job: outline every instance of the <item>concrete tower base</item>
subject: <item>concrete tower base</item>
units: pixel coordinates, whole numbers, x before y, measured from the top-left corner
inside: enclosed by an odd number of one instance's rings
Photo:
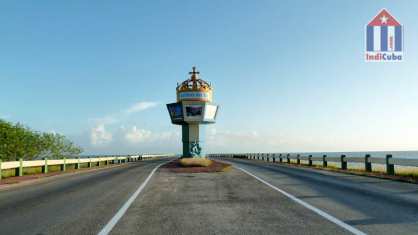
[[[200,124],[183,124],[182,127],[182,131],[183,153],[183,158],[198,157],[205,157],[202,150],[203,148],[204,131],[204,127],[199,125]]]

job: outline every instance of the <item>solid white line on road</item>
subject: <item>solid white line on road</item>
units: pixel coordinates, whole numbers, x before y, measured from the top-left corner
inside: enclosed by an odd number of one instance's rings
[[[138,196],[145,187],[155,172],[160,166],[169,162],[171,161],[169,161],[160,164],[155,167],[148,176],[145,180],[139,187],[124,204],[112,218],[98,234],[99,235],[105,235],[109,234],[114,227],[126,212],[130,206]]]
[[[232,165],[238,169],[253,177],[259,181],[270,187],[275,190],[281,193],[290,199],[309,209],[328,220],[345,229],[356,235],[365,235],[367,234],[363,232],[348,224],[347,224],[331,215],[319,209],[300,199],[290,194],[283,190],[278,188],[248,171],[235,165],[232,162]]]

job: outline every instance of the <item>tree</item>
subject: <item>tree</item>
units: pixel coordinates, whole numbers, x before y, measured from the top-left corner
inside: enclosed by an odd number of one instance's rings
[[[0,159],[6,161],[17,160],[21,158],[28,160],[35,159],[39,159],[44,157],[55,158],[61,158],[69,155],[71,156],[80,154],[83,150],[81,148],[75,145],[63,135],[51,133],[43,133],[34,131],[26,127],[19,123],[13,124],[0,119]]]

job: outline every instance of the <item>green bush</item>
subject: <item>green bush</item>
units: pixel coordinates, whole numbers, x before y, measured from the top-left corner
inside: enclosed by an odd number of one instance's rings
[[[27,127],[26,127],[19,123],[14,124],[0,119],[0,159],[4,161],[13,161],[22,158],[25,160],[40,159],[44,157],[53,158],[61,158],[65,156],[71,156],[80,154],[83,150],[81,148],[75,145],[63,135],[52,133],[45,133],[34,131]]]

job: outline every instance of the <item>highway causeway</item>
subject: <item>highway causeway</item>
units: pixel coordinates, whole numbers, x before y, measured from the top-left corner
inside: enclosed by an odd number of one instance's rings
[[[160,165],[173,159],[161,159],[133,162],[116,167],[67,175],[28,185],[20,186],[0,191],[0,222],[1,234],[100,234],[180,234],[418,234],[418,185],[374,178],[344,174],[259,161],[226,158],[220,160],[231,163],[234,167],[225,172],[215,173],[175,173]]]

